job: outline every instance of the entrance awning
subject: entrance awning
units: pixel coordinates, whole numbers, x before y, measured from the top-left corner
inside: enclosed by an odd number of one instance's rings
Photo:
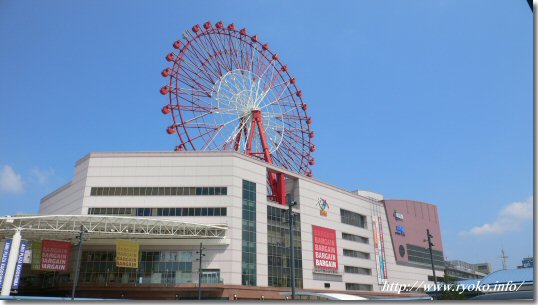
[[[191,240],[195,239],[216,240],[225,240],[228,226],[223,224],[199,224],[173,220],[155,219],[144,217],[105,216],[89,215],[32,215],[30,216],[12,216],[0,217],[0,238],[10,238],[16,230],[20,230],[23,239],[34,240],[46,239],[75,240],[83,225],[85,239],[114,240],[119,238],[145,240],[175,240],[180,239]]]

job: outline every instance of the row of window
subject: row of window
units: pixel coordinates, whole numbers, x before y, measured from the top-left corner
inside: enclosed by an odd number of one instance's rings
[[[370,254],[365,252],[353,250],[347,249],[343,249],[343,255],[346,256],[360,258],[366,259],[370,259]]]
[[[93,196],[207,196],[214,196],[227,195],[227,187],[92,187],[90,195]]]
[[[81,256],[80,273],[80,281],[88,283],[111,284],[173,284],[192,283],[193,255],[192,251],[140,251],[138,268],[129,268],[117,267],[115,262],[116,256],[116,251],[83,251]]]
[[[413,262],[423,264],[431,265],[431,261],[429,252],[428,248],[416,246],[415,245],[407,244],[407,248],[408,258],[409,262]],[[443,252],[435,250],[432,250],[433,259],[434,265],[440,267],[444,267],[445,264],[444,259]]]
[[[371,291],[373,290],[373,286],[369,284],[351,283],[346,283],[346,290],[356,290],[367,291]]]
[[[249,286],[257,286],[257,268],[256,266],[257,262],[256,257],[257,253],[256,248],[256,184],[247,180],[243,180],[242,185],[242,246],[242,285]]]
[[[341,222],[345,224],[347,224],[355,226],[362,228],[367,228],[366,216],[357,213],[342,209],[340,209],[341,218]]]
[[[89,208],[88,213],[90,215],[105,215],[128,216],[227,216],[227,208],[209,207],[203,207],[201,208]]]
[[[342,239],[357,242],[367,244],[369,243],[369,239],[365,237],[347,233],[342,233]]]
[[[371,275],[371,269],[367,268],[352,266],[344,266],[344,271],[345,273],[358,274],[367,275]]]
[[[291,262],[290,251],[289,224],[288,210],[267,205],[267,224],[268,254],[268,286],[273,287],[290,287]],[[295,284],[297,288],[303,288],[302,250],[301,243],[301,215],[297,213],[294,218],[294,256]]]

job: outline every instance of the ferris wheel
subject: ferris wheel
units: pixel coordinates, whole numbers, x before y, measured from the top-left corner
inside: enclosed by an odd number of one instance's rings
[[[191,30],[184,31],[182,38],[173,44],[175,51],[168,54],[166,59],[171,65],[160,73],[167,79],[168,84],[162,87],[160,93],[169,97],[169,103],[162,108],[162,114],[171,115],[173,122],[167,129],[168,134],[178,135],[179,144],[175,147],[175,151],[192,151],[219,150],[236,151],[303,175],[312,176],[311,166],[316,163],[310,154],[315,151],[315,146],[312,142],[315,133],[311,130],[312,119],[307,114],[308,105],[302,100],[302,91],[297,88],[296,79],[290,75],[287,65],[282,63],[277,53],[270,50],[268,44],[260,42],[258,36],[248,34],[246,29],[236,29],[233,23],[226,26],[220,21],[213,25],[209,22],[193,26]]]

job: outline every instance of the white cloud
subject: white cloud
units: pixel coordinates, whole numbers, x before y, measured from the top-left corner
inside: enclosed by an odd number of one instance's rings
[[[48,183],[49,179],[55,174],[54,170],[50,168],[46,170],[42,170],[36,167],[31,170],[31,173],[34,178],[36,178],[37,182],[42,185]]]
[[[486,223],[480,226],[474,227],[467,231],[461,233],[464,235],[484,235],[488,234],[499,235],[507,232],[519,230],[522,224],[527,221],[532,220],[533,216],[533,198],[532,196],[523,202],[513,202],[503,208],[500,212],[496,220],[492,223]]]
[[[0,191],[7,193],[23,193],[23,185],[21,175],[19,175],[14,171],[12,167],[8,165],[4,165],[0,174]]]

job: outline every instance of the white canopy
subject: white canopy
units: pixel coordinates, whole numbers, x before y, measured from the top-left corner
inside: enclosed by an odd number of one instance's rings
[[[46,239],[74,240],[83,226],[85,239],[91,240],[95,239],[100,240],[107,239],[114,240],[119,238],[160,240],[195,239],[213,239],[222,240],[226,238],[227,225],[219,224],[212,225],[191,223],[174,220],[155,219],[143,217],[104,216],[90,215],[32,215],[28,216],[12,216],[0,217],[0,238],[10,238],[16,230],[20,230],[23,239],[33,240]]]

